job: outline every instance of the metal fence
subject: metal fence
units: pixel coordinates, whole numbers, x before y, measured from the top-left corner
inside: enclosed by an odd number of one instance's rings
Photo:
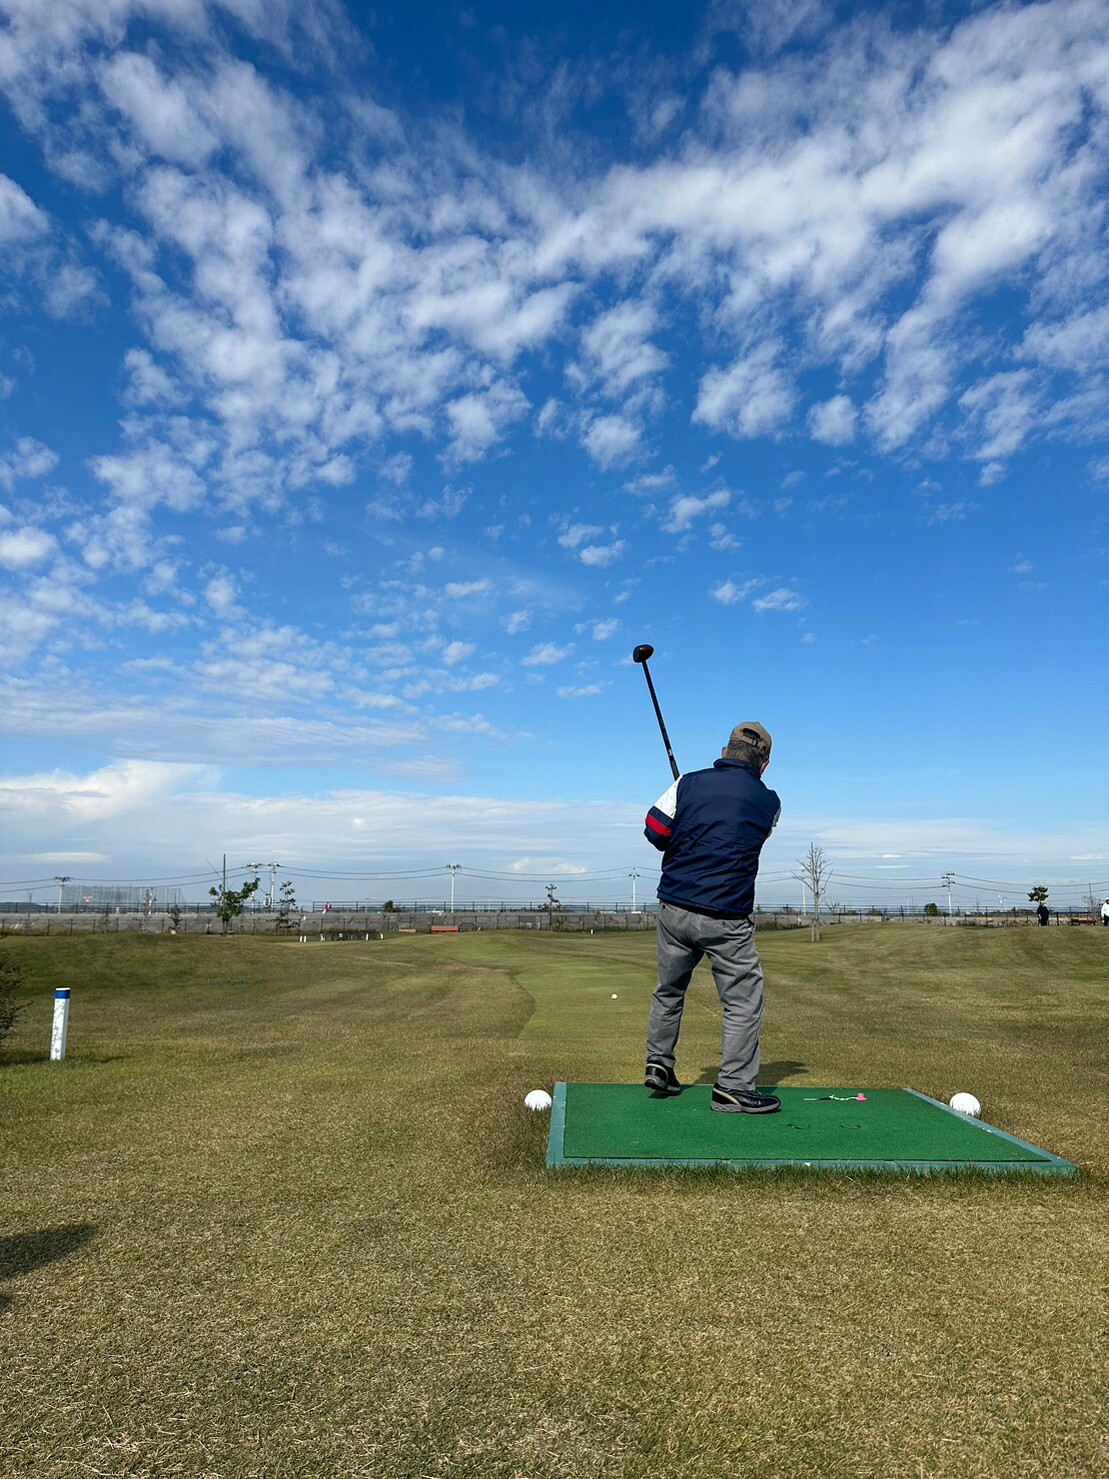
[[[595,908],[578,904],[557,909],[511,907],[455,910],[424,906],[386,911],[370,906],[315,908],[282,919],[275,911],[248,911],[231,923],[227,931],[209,905],[193,905],[153,913],[94,910],[58,912],[0,903],[0,936],[70,933],[237,934],[277,934],[293,938],[333,940],[365,939],[400,933],[466,933],[481,930],[549,931],[571,933],[655,929],[654,907],[633,911],[625,907]],[[820,926],[875,925],[902,922],[933,927],[1029,927],[1038,924],[1033,911],[1020,909],[927,915],[918,907],[894,906],[821,914]],[[813,917],[789,906],[759,910],[754,917],[759,930],[809,929]],[[1052,911],[1051,926],[1096,925],[1101,921],[1082,910]]]

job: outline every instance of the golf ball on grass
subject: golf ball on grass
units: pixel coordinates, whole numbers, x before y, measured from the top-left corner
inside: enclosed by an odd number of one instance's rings
[[[525,1095],[524,1104],[531,1111],[542,1111],[550,1109],[552,1102],[551,1095],[542,1089],[534,1089]]]
[[[949,1100],[951,1109],[971,1117],[978,1117],[981,1112],[981,1106],[979,1100],[973,1095],[967,1092],[958,1092]]]

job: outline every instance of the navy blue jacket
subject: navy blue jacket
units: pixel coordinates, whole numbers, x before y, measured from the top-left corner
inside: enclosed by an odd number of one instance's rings
[[[755,883],[761,849],[780,816],[780,799],[762,783],[755,765],[721,758],[709,769],[687,773],[674,783],[646,815],[645,837],[664,854],[658,899],[692,911],[724,919],[745,917],[753,913]]]

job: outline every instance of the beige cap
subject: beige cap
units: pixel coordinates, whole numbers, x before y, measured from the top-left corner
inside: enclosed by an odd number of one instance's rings
[[[736,726],[730,736],[729,747],[742,744],[752,747],[765,758],[769,758],[772,747],[772,738],[764,726],[756,722],[750,721]]]

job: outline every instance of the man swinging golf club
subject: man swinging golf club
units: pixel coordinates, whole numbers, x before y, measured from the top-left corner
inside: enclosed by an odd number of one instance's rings
[[[779,1098],[756,1091],[763,998],[763,975],[754,939],[754,889],[761,849],[780,817],[780,798],[762,782],[772,748],[771,736],[761,724],[749,722],[737,726],[713,767],[679,776],[671,755],[676,781],[646,814],[645,836],[663,855],[657,922],[658,979],[649,1014],[645,1086],[661,1094],[678,1094],[682,1087],[675,1074],[675,1057],[686,993],[695,967],[707,955],[723,1009],[722,1062],[710,1099],[714,1112],[761,1114],[780,1110]]]

